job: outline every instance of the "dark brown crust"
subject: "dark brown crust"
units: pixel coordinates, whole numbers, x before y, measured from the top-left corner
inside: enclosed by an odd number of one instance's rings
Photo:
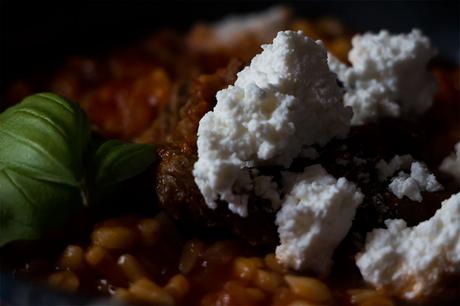
[[[241,66],[239,62],[233,60],[226,69],[222,69],[212,75],[203,75],[196,79],[190,88],[189,100],[181,110],[181,118],[167,145],[158,151],[161,161],[158,167],[155,185],[161,207],[177,220],[195,225],[220,229],[230,229],[250,242],[258,244],[276,242],[277,238],[274,222],[274,215],[262,210],[268,203],[261,206],[254,203],[249,205],[249,217],[242,218],[232,213],[221,204],[216,210],[209,209],[196,185],[192,174],[193,166],[197,159],[196,137],[199,121],[205,113],[211,110],[215,104],[215,95],[217,91],[233,83],[237,72]]]
[[[433,107],[418,123],[392,119],[382,120],[375,124],[358,127],[354,127],[346,140],[335,140],[323,148],[318,148],[321,157],[318,161],[298,160],[290,167],[290,171],[302,171],[304,167],[312,163],[321,163],[334,177],[345,177],[358,185],[366,197],[363,203],[358,209],[352,232],[361,236],[358,243],[362,243],[366,233],[377,226],[384,226],[383,221],[390,218],[404,218],[410,226],[427,219],[439,208],[440,203],[458,188],[451,188],[443,182],[448,188],[442,192],[424,194],[424,205],[419,205],[406,198],[398,199],[387,191],[388,182],[379,182],[375,165],[380,159],[389,160],[396,154],[410,154],[417,160],[427,160],[426,152],[434,152],[429,148],[430,144],[437,143],[436,157],[430,156],[429,160],[436,159],[435,163],[427,164],[431,170],[435,169],[441,158],[449,153],[459,135],[457,117],[460,110],[458,105],[452,105],[452,96],[444,97],[442,93],[446,91],[451,93],[456,91],[450,87],[439,92]],[[218,209],[212,210],[207,207],[196,185],[192,174],[193,166],[197,159],[196,134],[200,118],[214,106],[216,91],[233,83],[238,66],[233,62],[225,70],[221,70],[213,75],[204,75],[195,80],[189,90],[187,103],[181,110],[179,122],[166,147],[159,150],[161,160],[158,170],[155,184],[159,199],[160,206],[176,219],[188,223],[216,229],[230,229],[253,244],[270,244],[277,241],[276,229],[274,225],[274,213],[265,208],[270,205],[252,196],[249,205],[249,217],[243,218],[229,212],[225,205],[218,205]],[[368,161],[365,165],[357,165],[353,163],[354,156]],[[438,115],[446,113],[447,108],[458,111],[447,117]],[[359,177],[363,174],[370,175],[369,182],[363,182]],[[438,136],[447,132],[455,134],[443,137],[441,142]],[[346,165],[342,166],[337,163],[337,158],[346,161]],[[268,174],[275,175],[274,169],[264,169]],[[453,80],[442,80],[442,86],[446,86]],[[435,170],[436,176],[443,177]],[[414,212],[414,205],[418,206]]]

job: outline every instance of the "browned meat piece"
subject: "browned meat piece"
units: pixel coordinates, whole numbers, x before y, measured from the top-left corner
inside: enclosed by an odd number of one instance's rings
[[[439,206],[442,200],[456,190],[447,189],[442,192],[424,194],[424,204],[414,212],[414,202],[406,198],[398,199],[387,190],[388,182],[380,182],[374,165],[381,159],[389,160],[396,154],[410,154],[417,160],[425,161],[424,154],[429,151],[429,144],[438,139],[437,135],[458,129],[458,121],[454,118],[439,117],[435,115],[442,109],[445,114],[445,101],[438,96],[426,119],[417,124],[391,119],[382,120],[377,123],[353,128],[347,139],[333,141],[323,148],[318,148],[321,158],[317,161],[299,159],[290,167],[289,171],[301,171],[304,167],[314,163],[321,163],[327,171],[336,177],[345,177],[359,186],[366,196],[364,201],[357,212],[352,232],[363,235],[379,224],[383,227],[383,220],[390,218],[404,218],[411,225],[429,218]],[[193,166],[197,159],[196,146],[198,123],[202,116],[214,106],[216,91],[233,82],[236,69],[231,64],[226,71],[221,70],[215,75],[200,76],[188,92],[189,99],[181,112],[181,118],[168,146],[159,151],[161,162],[158,169],[156,187],[161,206],[176,219],[215,228],[229,228],[256,245],[277,241],[274,223],[274,213],[265,208],[269,205],[254,197],[250,200],[249,217],[243,218],[229,212],[224,205],[219,205],[217,210],[210,210],[206,205],[194,181],[192,173]],[[447,144],[440,144],[439,156],[445,156],[451,151],[450,140],[443,138]],[[366,162],[358,165],[354,161],[355,157]],[[437,174],[435,165],[428,164],[429,168]],[[273,176],[272,169],[263,169]],[[437,133],[431,132],[434,127]]]
[[[256,244],[273,242],[277,241],[276,229],[274,223],[274,215],[267,212],[263,209],[270,203],[256,203],[256,201],[250,201],[248,218],[242,218],[232,213],[222,206],[216,210],[212,210],[207,207],[202,196],[195,183],[192,173],[193,166],[197,159],[196,135],[200,118],[215,105],[215,95],[217,91],[234,82],[236,73],[240,67],[238,62],[232,61],[226,69],[219,70],[216,74],[200,76],[189,89],[189,99],[181,111],[181,119],[171,137],[168,145],[159,150],[161,161],[158,167],[156,181],[156,188],[160,205],[171,215],[176,219],[188,223],[219,229],[232,229],[234,233],[242,236],[250,242]]]
[[[423,192],[423,204],[412,201],[406,197],[399,199],[388,190],[389,178],[383,182],[378,179],[378,172],[375,166],[379,160],[383,159],[387,161],[397,155],[411,154],[415,160],[424,162],[423,154],[427,151],[427,146],[435,136],[430,133],[431,124],[435,125],[438,123],[432,119],[430,125],[426,125],[424,120],[418,124],[395,119],[382,119],[378,123],[361,126],[353,127],[347,139],[339,141],[333,141],[320,150],[319,162],[335,177],[344,177],[357,184],[365,196],[363,202],[358,208],[353,225],[352,231],[364,234],[379,226],[384,227],[384,220],[402,218],[411,226],[430,218],[439,207],[441,202],[446,199],[453,193],[458,192],[458,188],[446,186],[444,178],[438,173],[436,166],[427,165],[446,189],[435,193]],[[436,101],[430,114],[438,108],[439,101]],[[294,167],[302,168],[304,166],[300,160]],[[448,154],[450,149],[446,149],[444,155]],[[447,130],[441,129],[441,134]]]

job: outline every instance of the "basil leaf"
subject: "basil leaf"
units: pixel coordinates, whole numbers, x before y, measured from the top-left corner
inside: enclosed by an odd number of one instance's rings
[[[94,183],[97,189],[101,189],[122,182],[139,174],[146,170],[156,159],[156,153],[153,145],[128,143],[118,140],[109,140],[101,145],[97,150],[94,156],[93,164],[95,168],[94,171]]]
[[[66,222],[76,209],[81,206],[81,184],[84,174],[83,162],[90,136],[90,127],[83,111],[78,105],[51,93],[41,93],[27,97],[20,103],[8,109],[0,115],[0,227],[2,234],[0,238],[0,246],[13,240],[24,239],[35,239],[48,229],[57,227]]]

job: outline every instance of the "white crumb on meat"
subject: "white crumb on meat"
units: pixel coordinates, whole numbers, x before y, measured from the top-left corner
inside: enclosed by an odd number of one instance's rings
[[[411,163],[413,159],[411,155],[404,155],[400,156],[396,154],[388,163],[382,159],[376,164],[376,168],[378,171],[378,177],[381,182],[392,176],[393,174],[402,169],[407,171],[410,167]]]
[[[309,269],[323,275],[327,274],[332,264],[332,255],[335,249],[349,231],[358,205],[362,202],[363,196],[354,184],[343,178],[336,179],[330,175],[319,165],[315,165],[305,168],[304,173],[284,173],[284,188],[286,196],[282,203],[282,207],[276,216],[276,222],[280,238],[280,244],[276,249],[276,256],[281,263],[295,270]]]
[[[341,91],[336,82],[335,74],[329,70],[327,62],[327,53],[323,46],[305,36],[302,32],[286,31],[278,33],[272,44],[262,46],[263,51],[252,59],[251,64],[238,73],[235,85],[219,91],[216,96],[217,105],[201,119],[198,131],[198,160],[194,166],[193,175],[208,207],[216,209],[218,199],[227,202],[229,210],[242,216],[247,216],[248,187],[252,186],[247,166],[271,165],[288,167],[304,146],[316,144],[323,145],[333,138],[346,136],[350,127],[351,108],[343,106]]]
[[[394,295],[410,300],[422,299],[430,295],[442,281],[444,276],[451,274],[460,273],[460,192],[442,202],[441,207],[432,218],[413,227],[407,227],[404,220],[385,220],[387,229],[375,229],[367,235],[365,249],[356,258],[356,263],[365,281]]]
[[[422,197],[421,192],[426,191],[431,192],[435,192],[439,191],[443,189],[442,185],[439,183],[434,175],[428,171],[426,165],[420,162],[413,162],[411,165],[411,170],[410,175],[401,171],[398,175],[392,179],[388,187],[391,192],[397,197],[401,199],[405,196],[414,201],[421,202],[423,198]]]
[[[345,89],[344,100],[345,105],[352,107],[354,114],[352,120],[352,125],[359,125],[375,121],[381,117],[414,117],[426,111],[432,105],[432,98],[436,88],[436,82],[434,77],[427,69],[427,64],[436,53],[431,46],[430,41],[420,30],[416,29],[407,34],[393,35],[384,29],[377,34],[369,33],[354,36],[352,40],[353,47],[348,56],[350,62],[353,66],[348,67],[333,56],[329,54],[329,63],[331,70],[336,72],[340,81],[344,84]]]

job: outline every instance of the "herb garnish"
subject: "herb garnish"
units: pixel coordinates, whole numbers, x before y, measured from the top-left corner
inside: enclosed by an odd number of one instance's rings
[[[154,147],[150,145],[126,143],[118,140],[110,140],[104,143],[95,150],[90,149],[91,128],[85,114],[78,105],[52,93],[39,93],[28,97],[18,104],[0,113],[0,247],[13,240],[38,239],[49,229],[61,226],[67,222],[74,212],[86,204],[93,205],[108,188],[139,174],[148,168],[156,159]]]

